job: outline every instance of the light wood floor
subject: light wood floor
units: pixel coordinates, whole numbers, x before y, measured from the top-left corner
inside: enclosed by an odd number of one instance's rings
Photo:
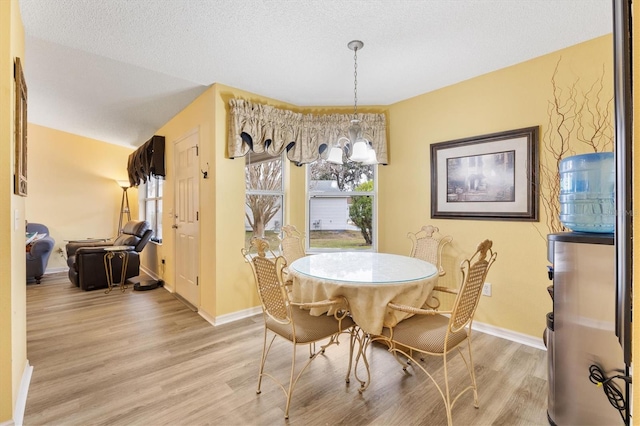
[[[361,396],[355,379],[347,386],[344,380],[348,356],[347,339],[339,346],[333,346],[313,362],[296,387],[288,422],[283,419],[285,396],[270,380],[264,380],[260,396],[255,393],[263,332],[263,321],[260,315],[215,328],[162,288],[144,292],[127,291],[123,294],[117,289],[107,296],[102,290],[85,292],[71,286],[64,273],[45,276],[41,285],[30,284],[27,288],[27,356],[34,369],[26,405],[24,425],[338,425],[446,425],[444,406],[435,388],[422,373],[411,368],[406,375],[390,354],[381,346],[373,347],[368,355],[373,370],[371,386]],[[473,335],[474,358],[479,389],[480,409],[473,408],[471,392],[466,393],[454,406],[453,419],[455,425],[546,425],[546,355],[543,351],[480,333]],[[288,378],[291,344],[277,339],[267,365],[279,377]],[[454,388],[466,385],[464,367],[459,357],[453,357],[451,383]],[[443,378],[440,358],[429,358],[425,362],[438,379]],[[308,356],[308,348],[300,347],[300,363]]]

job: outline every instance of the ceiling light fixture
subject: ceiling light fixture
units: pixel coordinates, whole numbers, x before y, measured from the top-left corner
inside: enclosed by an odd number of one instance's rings
[[[344,150],[342,146],[343,141],[349,154],[348,159],[355,162],[359,162],[365,164],[377,164],[377,160],[375,152],[370,142],[364,136],[360,121],[357,117],[357,51],[363,48],[363,42],[358,40],[353,40],[347,44],[348,48],[354,51],[354,111],[352,120],[348,130],[349,137],[341,137],[332,148],[326,161],[335,164],[343,164],[343,154]]]

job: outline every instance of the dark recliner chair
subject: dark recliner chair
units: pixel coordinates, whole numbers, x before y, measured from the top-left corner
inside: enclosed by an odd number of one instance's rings
[[[41,279],[44,274],[45,273],[49,258],[55,244],[55,240],[49,236],[49,231],[47,226],[37,223],[27,223],[26,230],[27,233],[36,232],[39,234],[46,234],[46,236],[31,243],[27,246],[26,257],[26,276],[28,281],[34,279],[37,284],[41,284]]]
[[[103,247],[114,246],[129,246],[134,247],[128,252],[128,261],[125,280],[139,275],[140,260],[139,254],[149,241],[153,233],[148,221],[130,221],[123,227],[123,232],[114,241],[77,241],[69,242],[66,247],[70,281],[83,290],[94,290],[108,287],[107,276],[104,259],[107,252]],[[120,279],[122,270],[122,259],[115,255],[112,260],[113,276],[115,281]]]

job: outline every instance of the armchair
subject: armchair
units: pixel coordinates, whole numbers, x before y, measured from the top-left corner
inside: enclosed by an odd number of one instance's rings
[[[39,234],[46,234],[45,237],[32,242],[27,246],[26,253],[26,275],[27,279],[35,279],[36,284],[40,284],[42,277],[45,273],[49,258],[55,244],[55,240],[49,236],[49,231],[46,225],[35,223],[28,223],[25,230],[29,233],[36,232]]]
[[[69,278],[72,283],[84,290],[94,290],[108,287],[104,258],[107,252],[103,247],[114,246],[130,246],[134,248],[128,252],[128,262],[126,270],[125,279],[131,278],[139,275],[140,260],[139,255],[150,239],[153,233],[149,223],[145,221],[129,221],[124,227],[122,233],[112,241],[73,241],[66,244],[67,262],[69,269]],[[122,261],[119,257],[112,258],[113,276],[120,277],[122,270]]]

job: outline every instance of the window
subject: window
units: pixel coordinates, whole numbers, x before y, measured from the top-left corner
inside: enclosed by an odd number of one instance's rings
[[[346,250],[375,250],[375,198],[376,194],[375,183],[376,166],[350,162],[340,165],[336,165],[321,159],[307,166],[308,198],[307,247],[309,251]]]
[[[283,156],[273,157],[265,153],[257,154],[250,151],[245,158],[245,186],[246,190],[245,207],[245,248],[250,249],[250,241],[253,236],[264,238],[269,241],[271,250],[275,252],[279,250],[279,236],[283,222],[284,188]]]
[[[150,223],[154,233],[151,240],[158,243],[162,243],[162,215],[163,203],[162,199],[163,193],[163,184],[164,180],[162,178],[152,176],[146,181],[143,201],[144,207],[144,219]]]

